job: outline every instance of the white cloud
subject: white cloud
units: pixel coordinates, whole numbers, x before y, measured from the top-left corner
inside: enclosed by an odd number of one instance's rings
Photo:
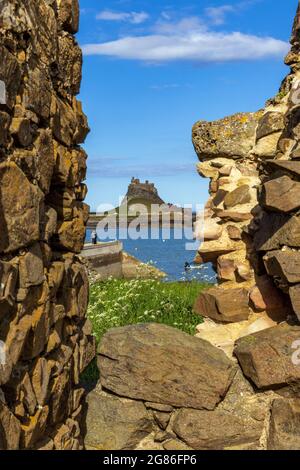
[[[136,11],[128,12],[118,12],[107,10],[105,10],[97,14],[96,18],[99,20],[108,21],[117,21],[122,22],[122,21],[131,23],[132,24],[140,24],[146,21],[149,17],[149,15],[145,12],[134,12]]]
[[[217,25],[221,25],[225,23],[226,14],[229,13],[236,11],[235,7],[231,5],[222,5],[224,6],[216,7],[210,7],[205,9],[205,14],[209,17],[213,24]]]
[[[84,55],[99,55],[122,59],[133,60],[156,63],[161,63],[175,61],[191,61],[203,63],[211,63],[241,60],[251,60],[272,57],[282,57],[289,49],[289,45],[283,41],[268,37],[262,37],[244,34],[240,32],[223,33],[205,30],[199,21],[196,25],[195,19],[186,19],[176,25],[172,24],[161,24],[157,26],[161,32],[142,36],[129,36],[101,44],[88,44],[83,46]]]

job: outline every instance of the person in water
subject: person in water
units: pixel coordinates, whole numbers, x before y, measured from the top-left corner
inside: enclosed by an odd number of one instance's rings
[[[92,244],[96,245],[97,244],[97,240],[98,238],[97,234],[95,230],[93,230],[91,234],[91,238]]]
[[[191,267],[190,263],[186,262],[185,263],[185,271],[187,271],[191,269]]]

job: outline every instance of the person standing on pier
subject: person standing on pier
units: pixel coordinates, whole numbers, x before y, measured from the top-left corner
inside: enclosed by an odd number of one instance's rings
[[[91,240],[93,245],[96,245],[97,243],[98,235],[97,237],[97,233],[94,229],[91,234]]]

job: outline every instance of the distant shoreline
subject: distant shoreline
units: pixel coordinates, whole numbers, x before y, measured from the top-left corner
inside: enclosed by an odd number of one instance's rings
[[[166,220],[160,215],[158,220],[153,221],[151,215],[131,216],[119,218],[117,215],[116,218],[117,228],[122,227],[128,227],[135,219],[140,219],[140,225],[143,227],[147,227],[170,228],[168,227],[174,228],[176,227],[181,228],[183,225],[187,226],[189,222],[183,220],[181,221],[175,220],[172,214],[170,216],[170,222]],[[97,216],[96,213],[91,212],[87,224],[87,228],[91,229],[95,229],[98,223],[104,219],[109,217],[107,216]],[[192,216],[191,225],[190,223],[191,229],[193,224],[196,220],[197,214],[193,212]]]

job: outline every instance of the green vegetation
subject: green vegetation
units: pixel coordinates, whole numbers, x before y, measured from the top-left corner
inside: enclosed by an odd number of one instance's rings
[[[90,301],[88,311],[88,316],[92,323],[95,337],[98,345],[103,334],[111,328],[132,324],[153,322],[166,324],[182,330],[190,334],[195,334],[195,328],[203,320],[192,311],[193,305],[200,291],[209,286],[195,281],[167,283],[151,279],[145,280],[141,279],[127,280],[110,279],[104,282],[93,283],[90,288]],[[96,364],[92,363],[84,373],[83,381],[88,383],[97,381],[98,372]]]

